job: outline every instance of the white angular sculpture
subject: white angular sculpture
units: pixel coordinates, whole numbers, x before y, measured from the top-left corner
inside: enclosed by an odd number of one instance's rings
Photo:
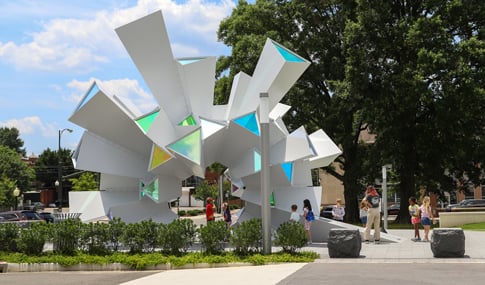
[[[204,177],[206,167],[217,161],[228,167],[226,174],[238,190],[233,193],[246,201],[245,217],[259,216],[260,199],[260,171],[261,167],[259,117],[259,94],[266,91],[269,95],[271,184],[274,200],[275,225],[287,219],[291,204],[302,204],[303,199],[310,199],[315,208],[319,206],[321,187],[313,188],[310,169],[326,166],[334,160],[341,152],[322,130],[308,135],[303,127],[289,133],[281,117],[291,108],[279,102],[311,63],[271,40],[267,39],[253,76],[241,73],[235,77],[228,105],[212,105],[215,80],[216,57],[174,59],[165,27],[162,13],[159,11],[117,29],[117,33],[154,96],[159,107],[147,114],[138,117],[138,111],[126,105],[114,94],[108,94],[95,82],[84,97],[69,120],[86,130],[73,156],[75,168],[103,173],[101,179],[101,191],[90,194],[81,199],[72,192],[70,197],[71,211],[84,213],[81,217],[85,222],[101,216],[120,217],[128,223],[150,218],[160,222],[169,222],[177,217],[168,207],[168,202],[181,197],[181,181],[193,175]]]

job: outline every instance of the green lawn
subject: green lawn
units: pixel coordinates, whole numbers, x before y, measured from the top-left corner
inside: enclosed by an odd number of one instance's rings
[[[485,231],[485,223],[474,223],[476,224],[471,224],[463,225],[461,228],[465,230],[472,230],[481,231]]]

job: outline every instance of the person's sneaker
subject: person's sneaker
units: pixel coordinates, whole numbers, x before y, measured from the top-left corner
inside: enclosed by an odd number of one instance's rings
[[[374,244],[380,244],[380,240],[376,240],[375,239]]]
[[[415,242],[418,242],[422,240],[418,237],[419,238],[412,238],[411,240]]]
[[[364,240],[364,243],[369,244],[369,240]]]
[[[420,242],[421,241],[420,237],[417,237],[416,240],[416,242]]]

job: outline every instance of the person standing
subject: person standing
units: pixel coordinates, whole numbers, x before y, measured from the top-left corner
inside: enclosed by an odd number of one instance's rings
[[[312,244],[311,228],[311,224],[314,219],[314,217],[310,201],[307,199],[306,198],[303,202],[303,215],[305,219],[304,223],[305,231],[306,231],[309,244]]]
[[[227,202],[224,202],[223,205],[223,214],[224,220],[228,228],[231,226],[232,222],[231,214],[230,209],[230,208]]]
[[[430,204],[430,197],[426,195],[423,199],[423,202],[419,209],[419,211],[421,218],[421,224],[423,225],[424,231],[424,236],[423,241],[425,242],[429,242],[429,238],[428,237],[432,220],[433,218],[432,210]]]
[[[408,206],[409,214],[411,217],[411,222],[414,228],[414,237],[411,241],[421,241],[419,230],[420,218],[420,211],[419,206],[415,197],[414,196],[409,198],[408,203],[409,201],[409,208]]]
[[[368,210],[367,203],[365,199],[362,199],[362,200],[359,207],[359,216],[362,223],[363,227],[366,227],[367,221],[367,214]]]
[[[291,206],[291,210],[290,221],[297,222],[299,222],[300,218],[300,216],[297,212],[297,206],[298,205],[294,204]]]
[[[214,215],[215,211],[215,207],[213,199],[211,197],[207,197],[206,200],[206,221],[208,222],[215,221],[215,217]]]
[[[336,202],[336,206],[335,204],[332,208],[332,213],[333,219],[337,220],[338,221],[343,221],[345,214],[345,209],[342,205],[342,201],[341,199],[337,199]]]
[[[380,197],[376,190],[373,186],[368,186],[366,190],[366,195],[364,199],[366,201],[368,209],[367,222],[364,234],[364,242],[369,243],[370,232],[372,227],[374,228],[374,241],[377,245],[380,241],[380,212],[379,208],[380,202]]]

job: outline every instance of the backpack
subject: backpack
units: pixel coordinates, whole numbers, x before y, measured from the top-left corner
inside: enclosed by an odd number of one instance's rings
[[[306,219],[308,221],[314,221],[315,219],[314,214],[312,210],[310,210],[307,212]]]

